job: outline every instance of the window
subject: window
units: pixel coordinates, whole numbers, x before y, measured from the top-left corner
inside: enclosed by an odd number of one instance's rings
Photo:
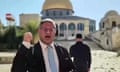
[[[75,30],[75,24],[74,23],[70,23],[68,27],[69,30]]]
[[[64,31],[68,28],[67,27],[65,23],[61,23],[60,26],[60,31]]]
[[[60,33],[60,36],[63,37],[65,35],[62,33]]]
[[[77,29],[81,31],[84,31],[84,24],[83,23],[79,23],[77,26]]]
[[[104,32],[101,32],[101,35],[104,35]]]
[[[90,24],[89,26],[89,30],[90,32],[94,32],[94,24]]]
[[[47,10],[46,12],[46,16],[49,16],[49,12]]]
[[[72,36],[75,36],[74,32],[73,34],[72,32]]]
[[[69,11],[68,12],[67,10],[66,15],[69,15]]]
[[[102,27],[104,28],[104,23],[103,21]]]
[[[89,27],[89,31],[92,32],[93,28],[93,27],[90,23]]]
[[[112,21],[112,27],[116,27],[116,22],[114,21]]]
[[[107,38],[106,42],[107,46],[109,44],[109,40]]]
[[[56,16],[56,11],[53,11],[53,16]]]
[[[60,12],[60,16],[62,16],[62,12]]]

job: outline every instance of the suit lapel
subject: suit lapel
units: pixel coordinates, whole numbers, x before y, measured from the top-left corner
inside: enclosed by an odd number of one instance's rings
[[[38,58],[39,58],[40,62],[41,65],[40,65],[42,69],[41,71],[44,72],[46,72],[45,64],[42,51],[39,41],[35,46],[35,52],[37,53],[35,53]],[[63,62],[64,60],[63,61],[64,56],[63,58],[62,48],[60,46],[56,46],[55,44],[55,49],[58,57],[59,67],[59,72],[62,72],[64,64]]]
[[[55,45],[55,49],[58,57],[59,65],[59,72],[61,72],[62,68],[62,58],[63,60],[61,52],[60,47]]]
[[[43,56],[43,54],[40,43],[38,42],[35,46],[35,52],[37,53],[35,53],[39,60],[41,65],[40,66],[42,70],[40,71],[45,72],[46,72],[45,64]]]

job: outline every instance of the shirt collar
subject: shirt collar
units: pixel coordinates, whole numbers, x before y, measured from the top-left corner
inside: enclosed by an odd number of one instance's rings
[[[32,47],[31,43],[26,41],[23,41],[22,43],[25,47],[29,48]]]
[[[28,44],[30,45],[30,42],[24,41],[23,40],[22,44],[25,44],[23,43]]]
[[[47,45],[40,40],[39,41],[39,42],[42,48],[46,49],[48,46],[49,45]],[[53,49],[54,47],[54,43],[53,41],[50,45]]]

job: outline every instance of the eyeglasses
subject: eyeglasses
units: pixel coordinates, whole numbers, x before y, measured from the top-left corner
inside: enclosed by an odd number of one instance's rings
[[[44,31],[45,32],[49,32],[47,31],[51,32],[55,32],[57,30],[54,28],[48,28],[50,29],[46,28],[42,28],[40,29]]]

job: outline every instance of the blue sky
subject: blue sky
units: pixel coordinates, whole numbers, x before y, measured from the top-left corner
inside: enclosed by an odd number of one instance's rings
[[[107,12],[110,10],[116,10],[120,15],[120,0],[70,0],[72,3],[74,12],[76,12],[73,14],[79,16],[89,18],[96,20],[97,30],[98,28],[98,24],[100,20],[105,14]],[[46,0],[0,0],[0,18],[3,24],[6,25],[7,25],[7,21],[5,19],[5,15],[6,13],[10,13],[14,15],[12,16],[14,16],[16,20],[16,24],[19,25],[19,14],[24,13],[36,13],[40,14],[40,11],[41,13],[43,2]]]

